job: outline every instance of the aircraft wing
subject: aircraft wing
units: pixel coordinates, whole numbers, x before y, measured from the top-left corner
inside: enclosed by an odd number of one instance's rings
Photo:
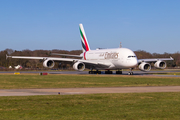
[[[57,55],[62,56],[73,57],[82,58],[83,56],[78,55],[74,55],[64,54],[52,53],[50,54],[53,55]]]
[[[138,59],[138,63],[145,62],[151,62],[162,61],[175,60],[171,57],[169,58],[159,58],[145,59]]]
[[[96,61],[92,61],[81,59],[66,58],[62,58],[52,57],[37,57],[23,56],[7,56],[6,54],[6,60],[7,58],[11,58],[26,59],[31,59],[44,60],[48,60],[46,59],[50,60],[59,61],[74,62],[74,63],[77,62],[82,62],[87,65],[95,65],[101,67],[99,66],[107,68],[108,67],[112,65],[109,63],[104,63]]]
[[[71,62],[79,60],[79,59],[63,58],[49,57],[37,57],[23,56],[7,56],[6,54],[6,58],[12,58],[25,59],[31,59],[44,60],[48,60],[46,59],[57,61],[64,61]]]

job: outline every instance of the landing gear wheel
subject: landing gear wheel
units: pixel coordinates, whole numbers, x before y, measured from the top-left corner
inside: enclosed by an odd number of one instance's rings
[[[94,74],[101,74],[101,71],[97,71],[99,70],[95,71],[94,70]]]
[[[128,75],[133,75],[133,72],[129,72]]]
[[[89,74],[101,74],[101,71],[89,71]]]
[[[122,71],[116,71],[116,74],[122,74]]]
[[[94,74],[94,71],[89,71],[89,74]]]
[[[101,71],[98,71],[98,74],[101,74]]]
[[[108,70],[109,71],[105,71],[105,74],[113,74],[113,72]]]

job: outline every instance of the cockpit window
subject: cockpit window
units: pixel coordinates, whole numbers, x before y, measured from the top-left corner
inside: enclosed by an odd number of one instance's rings
[[[137,56],[135,56],[128,56],[128,58],[133,58]]]

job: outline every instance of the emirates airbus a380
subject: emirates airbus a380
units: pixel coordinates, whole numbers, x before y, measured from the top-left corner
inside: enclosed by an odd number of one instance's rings
[[[39,59],[44,60],[43,65],[45,67],[51,68],[55,65],[54,61],[64,61],[71,62],[73,63],[73,67],[75,70],[82,71],[86,68],[90,69],[89,74],[96,74],[96,73],[100,74],[102,72],[98,70],[105,70],[106,75],[107,74],[112,74],[112,70],[117,70],[115,74],[122,74],[122,69],[130,69],[129,75],[133,75],[132,69],[137,66],[139,65],[139,69],[143,71],[150,71],[151,67],[150,63],[154,63],[154,66],[157,68],[164,69],[166,66],[166,60],[173,60],[173,58],[172,57],[168,58],[164,58],[144,59],[138,59],[133,51],[127,48],[123,48],[105,49],[101,49],[91,50],[88,43],[83,26],[82,24],[79,24],[80,34],[82,45],[82,47],[83,53],[79,55],[75,55],[61,54],[54,53],[54,55],[67,56],[72,57],[76,57],[77,59],[72,58],[68,58],[48,57],[40,57],[20,56],[5,56],[7,57],[23,59]]]

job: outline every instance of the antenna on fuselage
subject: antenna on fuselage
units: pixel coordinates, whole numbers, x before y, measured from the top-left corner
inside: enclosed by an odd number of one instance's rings
[[[122,48],[122,45],[120,41],[120,48]]]

